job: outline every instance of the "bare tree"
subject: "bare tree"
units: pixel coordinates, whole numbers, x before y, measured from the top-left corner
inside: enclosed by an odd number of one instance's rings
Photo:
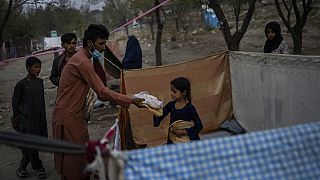
[[[71,1],[69,0],[58,0],[60,7],[61,8],[67,8],[71,6]]]
[[[162,20],[161,22],[160,11],[160,7],[155,10],[157,26],[157,30],[156,43],[155,47],[156,59],[156,66],[161,66],[162,64],[161,46],[162,32],[164,26],[164,22]],[[154,5],[156,6],[160,4],[159,1],[160,0],[155,0]]]
[[[229,50],[238,51],[240,42],[247,30],[255,10],[255,6],[256,0],[249,0],[247,1],[248,5],[248,9],[244,18],[242,22],[241,28],[239,28],[240,12],[240,7],[243,2],[240,0],[233,0],[233,5],[235,13],[236,23],[236,29],[234,33],[232,35],[231,30],[231,29],[228,22],[226,18],[223,10],[220,5],[219,1],[215,0],[210,0],[209,3],[209,7],[211,7],[215,12],[220,22],[220,27],[224,36],[227,46]]]
[[[131,3],[131,7],[137,11],[144,12],[148,11],[154,4],[152,1],[146,0],[131,0],[130,3]],[[155,39],[154,30],[155,14],[153,13],[147,13],[143,19],[148,23],[151,35],[152,40],[154,40]]]
[[[122,23],[126,23],[127,19],[129,14],[130,2],[125,1],[121,0],[105,0],[105,4],[107,5],[111,5],[116,11],[121,18]],[[127,35],[129,34],[129,30],[127,25],[125,28],[126,28],[126,33]]]
[[[3,42],[3,33],[10,16],[13,12],[14,11],[24,4],[28,2],[28,0],[21,1],[19,2],[12,0],[7,1],[5,0],[0,0],[0,17],[4,17],[1,19],[0,20],[0,42]]]
[[[19,10],[21,11],[22,6],[25,4],[48,4],[57,3],[57,2],[53,0],[48,2],[44,0],[8,0],[10,1],[4,0],[0,0],[0,42],[4,41],[3,34],[9,19],[10,15],[15,11]]]
[[[294,54],[301,54],[302,50],[302,37],[303,29],[305,25],[309,14],[312,9],[311,4],[312,4],[312,0],[302,0],[298,3],[297,0],[280,0],[282,1],[282,5],[280,5],[279,0],[275,0],[275,3],[280,17],[290,33],[292,37],[294,46]],[[291,19],[292,11],[292,9],[295,15],[295,24],[292,24]],[[284,8],[287,13],[285,18],[285,16],[283,12]],[[302,5],[298,4],[302,3]]]

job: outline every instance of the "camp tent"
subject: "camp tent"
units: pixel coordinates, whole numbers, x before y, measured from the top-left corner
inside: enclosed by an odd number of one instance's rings
[[[318,121],[320,116],[319,108],[320,104],[320,57],[318,56],[279,55],[259,53],[237,52],[230,52],[230,65],[233,103],[233,107],[235,112],[235,116],[242,126],[249,131],[257,131],[282,127],[303,123]]]
[[[259,53],[227,52],[223,52],[211,56],[181,63],[158,67],[136,70],[124,71],[122,77],[121,92],[130,96],[136,93],[147,90],[151,94],[163,99],[166,103],[170,101],[170,88],[169,84],[172,79],[181,76],[185,76],[191,80],[193,102],[204,125],[204,129],[201,133],[206,134],[216,130],[223,121],[230,118],[234,115],[241,125],[250,131],[255,131],[287,126],[307,122],[317,121],[320,116],[320,111],[317,109],[320,104],[320,94],[318,93],[320,88],[320,57],[316,56],[275,55]],[[165,120],[159,128],[153,128],[152,114],[145,109],[139,109],[132,106],[128,109],[121,109],[120,118],[120,125],[122,149],[127,149],[130,147],[149,147],[164,144],[167,137],[168,121]]]
[[[113,152],[111,160],[115,161],[108,170],[113,172],[114,177],[124,177],[128,179],[243,179],[318,179],[320,172],[319,166],[320,122],[310,123],[305,122],[319,121],[319,89],[320,57],[314,56],[295,56],[237,52],[224,52],[212,56],[191,61],[167,66],[124,72],[122,76],[122,91],[130,94],[150,85],[150,92],[166,100],[168,95],[165,79],[171,79],[171,76],[182,75],[190,78],[196,88],[193,92],[194,102],[204,120],[205,128],[204,133],[210,132],[210,129],[234,113],[235,117],[250,131],[260,131],[232,137],[205,140],[188,143],[121,152]],[[82,154],[86,153],[84,146],[33,137],[26,137],[0,132],[0,142],[13,145],[24,146],[31,148],[42,146],[42,150],[75,154]],[[135,143],[140,142],[145,143],[148,139],[143,137],[133,129],[143,128],[146,133],[149,127],[148,122],[144,124],[143,116],[139,116],[139,110],[145,110],[132,107],[128,109],[121,109],[122,122],[130,122],[133,132]],[[273,128],[293,125],[294,124],[302,124],[296,126],[274,129]],[[121,124],[122,128],[131,129],[127,124]],[[160,135],[157,142],[162,142]],[[156,73],[163,76],[157,78]],[[131,114],[138,114],[137,118]],[[260,132],[264,129],[273,129]],[[103,168],[108,166],[99,165]],[[146,114],[150,112],[141,112]]]
[[[166,66],[149,68],[140,70],[124,71],[122,78],[122,92],[130,96],[136,93],[148,90],[150,94],[157,96],[166,103],[171,100],[170,93],[170,81],[176,77],[183,76],[190,79],[192,86],[192,102],[196,108],[204,126],[203,133],[208,133],[216,129],[220,123],[227,119],[231,118],[233,114],[231,96],[231,83],[229,69],[228,53],[223,52],[218,54],[200,59]],[[139,146],[153,146],[166,143],[168,126],[168,121],[166,120],[157,128],[153,127],[152,113],[145,109],[139,109],[131,106],[129,109],[122,109],[120,116],[123,150],[130,140],[123,138],[127,138],[131,135],[125,135],[124,132],[130,132],[131,127],[134,143]]]

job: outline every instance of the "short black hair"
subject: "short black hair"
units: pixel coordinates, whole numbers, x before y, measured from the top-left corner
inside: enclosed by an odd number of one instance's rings
[[[26,61],[26,67],[30,67],[35,64],[38,63],[42,64],[41,63],[41,61],[37,58],[32,56],[32,57],[27,58]]]
[[[66,33],[62,35],[61,38],[61,42],[62,44],[71,42],[73,40],[71,39],[76,39],[77,41],[77,37],[76,34],[72,33]]]
[[[181,92],[186,91],[186,95],[182,98],[187,99],[189,99],[187,100],[191,103],[192,98],[191,97],[191,87],[189,79],[188,79],[184,77],[179,77],[175,79],[170,82],[170,84],[174,86],[175,88],[176,89],[180,91]]]
[[[109,32],[105,26],[100,24],[91,24],[87,29],[86,31],[85,29],[83,40],[83,47],[87,47],[88,46],[87,41],[90,40],[94,43],[98,38],[100,38],[104,39],[109,37]]]

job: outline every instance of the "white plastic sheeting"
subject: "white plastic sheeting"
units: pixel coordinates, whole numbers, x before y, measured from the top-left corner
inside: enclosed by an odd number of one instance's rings
[[[320,117],[320,56],[306,56],[284,55],[278,55],[258,53],[236,52],[230,52],[230,66],[232,86],[232,92],[233,104],[235,116],[242,126],[249,131],[255,131],[288,126],[291,125],[315,121],[319,121]]]

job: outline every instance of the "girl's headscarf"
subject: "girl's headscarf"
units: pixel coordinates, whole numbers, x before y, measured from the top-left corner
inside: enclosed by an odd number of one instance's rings
[[[278,48],[281,43],[283,40],[283,38],[281,34],[281,28],[278,22],[272,21],[267,24],[265,28],[265,34],[267,38],[266,42],[265,43],[264,49],[264,53],[270,53]],[[269,40],[267,34],[267,30],[268,28],[272,29],[275,33],[276,35],[274,39],[273,40]]]

